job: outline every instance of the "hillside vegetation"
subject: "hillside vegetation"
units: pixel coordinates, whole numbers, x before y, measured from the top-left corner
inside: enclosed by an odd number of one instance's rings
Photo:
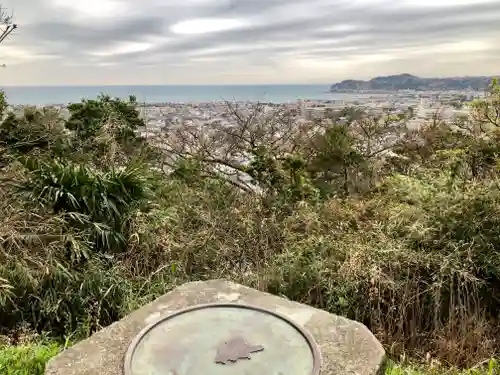
[[[487,360],[498,353],[500,288],[500,132],[500,88],[494,84],[487,99],[473,103],[471,117],[451,125],[436,119],[414,133],[405,129],[405,117],[388,114],[376,118],[351,110],[342,111],[348,122],[338,125],[339,113],[313,125],[298,124],[285,109],[266,110],[262,104],[247,112],[231,104],[227,113],[238,121],[237,127],[198,131],[188,128],[166,132],[153,142],[140,138],[135,131],[144,125],[138,117],[133,98],[126,101],[104,96],[70,105],[70,118],[65,122],[56,110],[27,108],[21,116],[6,112],[6,102],[2,99],[0,131],[0,327],[4,349],[0,350],[0,369],[6,368],[9,374],[41,374],[43,363],[63,346],[86,337],[182,283],[194,280],[226,278],[363,322],[377,335],[393,358],[425,359],[434,366],[471,366],[486,363],[486,371],[495,371],[496,362]],[[245,182],[233,178],[236,172],[247,175]],[[408,372],[395,366],[390,373]]]
[[[486,90],[491,83],[491,77],[479,76],[481,77],[460,77],[438,78],[423,78],[408,74],[398,74],[400,75],[380,76],[367,81],[357,80],[347,80],[331,85],[331,91],[345,91],[368,90],[433,90],[437,91],[456,90],[466,90],[470,89],[477,90]]]

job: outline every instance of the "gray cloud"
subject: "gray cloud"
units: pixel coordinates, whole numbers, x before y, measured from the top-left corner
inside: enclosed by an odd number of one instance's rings
[[[384,49],[425,46],[431,44],[473,39],[490,35],[500,35],[500,4],[486,4],[482,7],[474,6],[466,6],[432,12],[427,9],[418,10],[413,12],[401,8],[397,9],[363,8],[356,12],[348,13],[351,8],[347,7],[330,14],[325,14],[292,21],[286,19],[273,23],[254,26],[219,34],[210,34],[188,38],[180,38],[156,47],[151,53],[167,54],[174,56],[185,54],[200,54],[207,56],[218,56],[222,58],[256,54],[264,49],[269,56],[295,52],[302,54],[311,50],[322,52],[310,54],[318,56],[341,55],[346,54],[345,47],[359,48],[359,53],[374,53]],[[123,57],[133,59],[144,53],[133,53]],[[345,28],[334,29],[342,24],[353,25],[353,29]],[[234,51],[223,49],[228,46],[233,46]],[[296,42],[294,46],[285,46],[291,42]],[[320,42],[321,47],[311,45]],[[352,15],[346,18],[346,14]],[[328,31],[328,27],[334,28]]]
[[[164,30],[164,21],[162,18],[153,16],[110,23],[100,24],[90,28],[84,25],[72,24],[66,21],[56,21],[50,22],[46,21],[27,26],[22,29],[23,36],[27,42],[35,43],[41,45],[51,52],[68,52],[77,53],[102,47],[111,46],[117,42],[121,42],[140,41],[149,36],[161,35]]]
[[[261,70],[264,77],[267,68],[270,80],[282,71],[282,80],[288,80],[294,69],[300,69],[301,73],[312,80],[318,80],[328,69],[328,61],[332,62],[332,71],[344,60],[351,62],[360,57],[359,64],[373,56],[369,71],[398,65],[398,70],[417,73],[422,70],[422,62],[441,54],[450,54],[444,61],[456,61],[466,75],[475,70],[479,74],[491,74],[492,61],[499,56],[497,44],[500,33],[500,4],[499,0],[459,2],[452,6],[445,6],[448,0],[414,1],[360,0],[341,1],[331,0],[178,0],[167,2],[156,0],[145,0],[138,6],[133,0],[118,0],[127,11],[86,17],[70,9],[54,5],[54,0],[4,0],[6,6],[14,7],[20,28],[6,45],[12,50],[10,60],[25,70],[34,69],[36,64],[41,69],[37,56],[60,56],[51,64],[85,66],[87,72],[95,71],[108,64],[138,69],[138,81],[144,68],[160,71],[169,67],[189,76],[194,69],[205,69],[207,77],[219,77],[228,67],[241,70],[241,79],[245,80],[245,71]],[[238,19],[245,24],[239,28],[225,31],[190,35],[177,35],[169,29],[179,22],[199,18]],[[485,59],[484,67],[479,60],[474,65],[464,65],[465,57],[470,52]],[[126,49],[128,43],[151,43],[150,48],[146,45],[113,53],[119,45]],[[347,64],[343,69],[344,74],[357,78],[355,70],[350,73]],[[113,83],[123,80],[117,68]],[[32,63],[27,57],[15,59],[17,55],[34,57]],[[99,0],[87,0],[90,8]],[[325,83],[335,79],[331,77],[325,76]],[[377,59],[393,62],[377,62]],[[426,66],[442,66],[437,63]],[[75,4],[84,0],[73,0]]]

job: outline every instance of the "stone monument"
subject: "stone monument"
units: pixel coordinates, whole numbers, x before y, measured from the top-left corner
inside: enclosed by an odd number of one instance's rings
[[[383,369],[385,354],[381,345],[364,325],[317,309],[223,280],[187,283],[179,287],[58,355],[48,363],[45,375],[268,375],[374,375]]]

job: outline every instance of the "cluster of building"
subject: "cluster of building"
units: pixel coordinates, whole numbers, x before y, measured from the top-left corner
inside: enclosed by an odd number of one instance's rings
[[[284,107],[294,114],[297,121],[309,122],[324,118],[347,107],[355,107],[375,116],[384,114],[390,109],[393,115],[412,113],[411,118],[407,123],[408,127],[417,128],[423,123],[438,113],[442,119],[452,119],[469,114],[469,109],[466,103],[482,94],[478,93],[447,92],[396,92],[382,94],[360,95],[353,94],[348,100],[299,100],[294,103],[275,104],[271,103],[263,104],[266,110],[273,110],[277,107]],[[230,126],[235,125],[235,119],[228,114],[228,102],[210,102],[208,103],[180,103],[146,104],[140,106],[139,110],[146,123],[146,128],[141,130],[144,136],[152,136],[159,132],[174,128],[208,127],[216,122],[219,126]],[[242,102],[230,103],[237,106],[241,110],[250,109],[254,103]]]
[[[407,128],[417,128],[437,114],[443,119],[452,120],[458,117],[467,116],[469,112],[468,104],[473,98],[483,95],[479,93],[449,92],[384,92],[386,93],[354,94],[343,100],[301,100],[291,103],[259,103],[261,111],[272,113],[278,109],[282,110],[292,118],[293,122],[300,125],[304,124],[306,130],[315,133],[324,120],[334,118],[338,122],[347,121],[343,109],[354,108],[374,116],[386,114],[389,110],[392,115],[404,115]],[[137,108],[146,125],[143,129],[139,129],[139,133],[164,150],[166,155],[170,155],[173,163],[179,154],[171,151],[172,144],[181,143],[176,134],[178,129],[185,136],[187,132],[181,131],[191,129],[210,138],[211,131],[238,126],[238,120],[234,115],[234,111],[241,113],[244,117],[254,111],[255,103],[249,102],[232,102],[215,101],[203,103],[188,103],[138,104]],[[252,178],[239,170],[228,170],[228,166],[216,163],[211,166],[214,172],[222,175],[243,188],[258,191],[258,187],[252,183]],[[57,108],[66,119],[70,116],[66,106],[52,106]],[[246,164],[252,156],[240,155],[245,160],[237,160],[237,164]],[[398,140],[390,138],[383,140],[384,145]],[[14,111],[22,111],[23,107],[18,107]],[[165,171],[171,170],[169,166],[164,166]]]
[[[478,92],[448,92],[399,91],[364,94],[352,93],[347,99],[339,100],[300,100],[290,103],[261,103],[265,111],[272,111],[279,107],[290,112],[297,122],[310,123],[330,117],[348,107],[353,107],[375,116],[384,114],[390,109],[392,115],[406,115],[411,114],[411,118],[405,122],[408,128],[417,128],[437,114],[445,120],[452,120],[458,117],[467,116],[469,112],[468,104],[471,100],[485,94]],[[148,103],[138,104],[138,109],[146,124],[145,128],[140,130],[141,136],[155,138],[159,133],[174,129],[192,128],[201,129],[210,129],[212,125],[221,126],[235,126],[237,121],[228,111],[228,103],[240,111],[250,110],[256,103],[246,102],[235,102],[214,101],[202,103],[168,103],[154,104]],[[64,105],[54,105],[53,107],[59,110],[62,116],[67,119],[70,113]],[[15,112],[22,113],[24,105],[11,108]],[[335,121],[343,121],[342,117],[337,116]]]

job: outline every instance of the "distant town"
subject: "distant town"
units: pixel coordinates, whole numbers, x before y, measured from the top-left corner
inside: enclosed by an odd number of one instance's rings
[[[412,118],[407,123],[409,127],[418,127],[437,113],[444,119],[455,119],[460,116],[468,115],[469,111],[467,103],[473,99],[483,97],[484,93],[473,91],[456,91],[454,92],[400,92],[388,94],[375,94],[371,95],[353,94],[350,100],[329,101],[307,100],[298,100],[294,103],[277,104],[273,103],[266,103],[269,108],[284,107],[296,114],[296,120],[304,122],[318,120],[327,117],[328,113],[339,111],[347,107],[355,107],[374,115],[382,114],[390,108],[393,115],[408,113],[409,109],[413,112]],[[210,102],[208,103],[179,103],[145,104],[139,108],[141,115],[145,120],[147,125],[143,135],[146,136],[172,128],[187,127],[201,127],[215,123],[228,126],[234,125],[231,117],[227,116],[227,102]],[[246,106],[250,107],[254,103],[248,102],[236,102],[239,108],[244,110]]]
[[[375,90],[369,85],[368,90],[347,90],[348,94],[344,100],[310,100],[306,99],[285,103],[260,103],[266,106],[266,110],[282,108],[293,114],[296,120],[300,122],[313,122],[324,118],[347,107],[355,107],[371,115],[381,115],[389,109],[393,115],[412,113],[410,117],[406,122],[406,127],[417,128],[423,123],[438,113],[442,119],[453,120],[461,116],[467,116],[469,112],[468,103],[475,98],[482,98],[485,94],[485,89],[474,89],[469,85],[466,89],[454,90],[434,90],[410,89],[387,89],[388,85],[394,85],[397,81],[397,87],[406,87],[409,83],[413,84],[425,82],[433,86],[437,80],[425,79],[403,74],[397,76],[377,77],[370,81],[346,81],[333,85],[332,88],[349,86],[346,82],[353,86],[352,82],[364,82],[364,88],[367,82],[386,82]],[[209,127],[216,124],[220,126],[235,126],[235,121],[227,112],[228,102],[221,101],[198,102],[138,103],[138,109],[146,124],[145,129],[140,129],[140,133],[145,137],[153,137],[157,134],[172,129]],[[237,105],[240,110],[246,110],[256,103],[251,102],[231,102]],[[69,117],[69,113],[65,105],[51,105],[60,110],[65,118]],[[11,107],[16,112],[20,112],[25,106],[20,105]],[[448,80],[457,81],[453,79],[439,79],[439,83]],[[465,85],[464,80],[459,80],[460,84]],[[342,122],[342,117],[337,119]]]

